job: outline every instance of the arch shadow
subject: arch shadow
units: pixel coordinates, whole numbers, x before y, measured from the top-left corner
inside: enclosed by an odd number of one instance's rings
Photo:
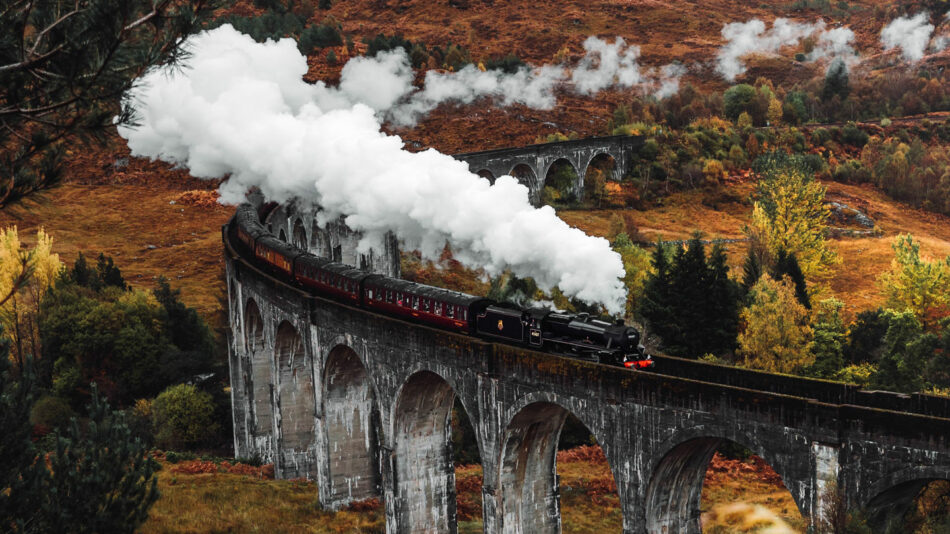
[[[498,484],[501,490],[501,509],[504,531],[523,534],[536,533],[560,533],[560,502],[557,471],[557,455],[560,436],[569,414],[578,418],[604,450],[612,478],[617,481],[617,473],[610,459],[605,442],[597,427],[583,417],[583,413],[562,405],[553,395],[543,393],[527,396],[514,406],[504,431],[498,463]]]
[[[950,469],[920,466],[910,466],[891,474],[871,486],[869,493],[871,497],[864,506],[867,516],[868,523],[874,528],[883,531],[889,523],[902,520],[925,487],[932,482],[943,480],[950,480]]]
[[[480,169],[476,174],[481,177],[486,179],[492,184],[494,184],[496,178],[492,173],[492,172],[487,169]]]
[[[394,464],[393,473],[395,492],[395,532],[453,532],[457,531],[456,510],[457,506],[451,423],[452,410],[456,401],[455,384],[432,370],[420,370],[410,374],[397,393],[391,420]],[[463,401],[462,405],[468,417],[469,412]]]
[[[292,244],[298,248],[305,251],[309,250],[308,244],[309,242],[305,228],[301,219],[297,218],[294,223],[292,234]]]
[[[336,344],[328,353],[322,376],[324,391],[323,401],[324,433],[326,442],[329,488],[325,489],[328,503],[340,504],[380,496],[380,482],[378,441],[380,422],[380,416],[375,385],[370,378],[365,364],[355,350],[345,344]]]
[[[782,466],[771,461],[767,449],[753,436],[742,435],[734,436],[708,428],[695,428],[682,431],[669,438],[657,449],[660,453],[655,456],[650,465],[650,480],[646,490],[645,511],[647,533],[670,533],[674,532],[701,533],[701,501],[704,482],[709,464],[719,447],[725,443],[731,441],[749,449],[772,467],[781,478],[786,489],[787,476]],[[804,510],[796,495],[789,491],[802,517],[809,515]]]
[[[250,373],[252,385],[250,389],[254,426],[252,434],[257,438],[269,437],[273,430],[273,419],[274,415],[271,392],[272,374],[272,360],[265,349],[264,323],[259,307],[253,299],[249,298],[246,303],[244,317],[246,352],[249,356],[251,372]]]
[[[583,178],[580,174],[580,170],[568,158],[559,158],[549,163],[543,174],[541,186],[541,202],[547,204],[566,201],[570,202],[576,200],[581,191]]]
[[[315,443],[315,395],[311,360],[307,355],[301,335],[289,321],[285,320],[278,325],[276,332],[274,353],[277,365],[278,375],[277,383],[279,388],[278,421],[280,426],[281,452],[284,457],[282,471],[295,473],[293,476],[303,476],[313,478],[307,457]]]

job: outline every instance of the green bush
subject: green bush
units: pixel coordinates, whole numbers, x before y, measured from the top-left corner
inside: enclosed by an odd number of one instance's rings
[[[168,388],[156,398],[152,405],[153,425],[156,443],[160,447],[168,449],[179,449],[195,447],[204,444],[216,433],[218,425],[214,420],[214,405],[211,395],[200,391],[192,385],[181,384]]]
[[[725,92],[723,97],[724,113],[731,120],[736,121],[743,112],[751,112],[753,101],[756,95],[755,89],[751,86],[747,84],[740,84],[730,88]]]
[[[76,414],[65,400],[54,396],[44,396],[35,403],[30,413],[30,422],[35,425],[41,425],[47,429],[51,430],[64,428]]]
[[[849,124],[842,129],[841,134],[841,138],[842,142],[849,144],[858,148],[861,148],[869,142],[869,134],[853,125]]]

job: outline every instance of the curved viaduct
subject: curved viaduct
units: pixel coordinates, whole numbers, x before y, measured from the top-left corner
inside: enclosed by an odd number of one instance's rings
[[[388,532],[455,533],[455,488],[450,421],[454,400],[458,398],[472,423],[484,469],[483,494],[484,530],[489,533],[557,533],[560,523],[555,457],[560,430],[569,412],[582,420],[603,448],[618,488],[625,533],[700,533],[700,495],[706,467],[721,440],[728,439],[748,447],[768,461],[782,477],[804,517],[822,518],[832,489],[837,485],[850,505],[870,508],[878,521],[901,514],[927,481],[950,478],[950,402],[935,397],[866,393],[849,386],[660,357],[658,367],[668,374],[637,372],[564,358],[425,327],[317,298],[263,272],[233,249],[224,233],[231,329],[230,361],[236,456],[258,456],[275,464],[279,478],[306,477],[318,481],[320,504],[335,509],[355,500],[382,497]],[[271,229],[292,236],[301,218],[283,215]],[[296,238],[306,249],[326,238],[304,232]]]
[[[571,165],[576,172],[577,178],[572,187],[573,194],[579,199],[583,196],[585,175],[591,163],[600,158],[613,158],[614,167],[611,179],[618,180],[629,170],[629,166],[643,142],[643,137],[618,135],[614,136],[590,138],[468,153],[457,154],[453,157],[469,164],[470,170],[487,178],[492,182],[498,177],[504,175],[514,175],[521,183],[529,188],[529,198],[537,205],[547,175],[552,166],[558,162],[565,162]]]

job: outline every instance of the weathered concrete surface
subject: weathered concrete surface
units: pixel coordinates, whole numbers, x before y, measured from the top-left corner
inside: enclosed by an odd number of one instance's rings
[[[454,478],[449,441],[449,413],[457,396],[473,425],[484,469],[484,526],[487,533],[559,531],[559,510],[555,479],[555,445],[567,412],[582,420],[603,448],[618,488],[625,533],[699,532],[698,515],[702,478],[712,450],[725,438],[759,453],[779,474],[805,517],[819,517],[835,484],[851,506],[871,506],[879,520],[903,512],[916,487],[928,480],[950,478],[950,424],[942,400],[860,394],[829,383],[754,373],[669,359],[668,366],[684,375],[699,374],[707,381],[623,370],[519,349],[416,325],[310,297],[263,275],[240,260],[227,259],[232,335],[230,357],[237,455],[258,455],[276,462],[279,476],[306,476],[318,480],[321,504],[335,508],[357,499],[380,495],[384,501],[388,532],[455,532]],[[308,368],[295,368],[296,377],[278,362],[288,359],[288,328],[298,336],[303,356],[292,356]],[[313,413],[312,447],[288,417],[305,417]],[[308,375],[314,390],[287,385]],[[921,413],[896,413],[872,407],[893,405]]]
[[[607,157],[613,158],[614,167],[611,179],[618,181],[629,171],[629,167],[643,142],[643,138],[635,136],[608,136],[553,143],[549,143],[471,153],[455,154],[455,158],[468,163],[470,170],[487,178],[492,181],[502,175],[513,175],[524,185],[529,188],[529,196],[533,203],[538,204],[547,173],[556,162],[565,161],[573,167],[577,174],[577,180],[573,185],[573,192],[577,199],[583,198],[584,180],[588,167],[596,158]]]
[[[265,226],[280,239],[318,256],[331,259],[369,271],[393,277],[400,277],[400,253],[397,239],[394,234],[388,233],[369,250],[363,251],[358,250],[358,244],[363,235],[349,228],[342,219],[326,220],[325,216],[317,207],[294,204],[284,206],[280,206],[270,212],[264,222]]]

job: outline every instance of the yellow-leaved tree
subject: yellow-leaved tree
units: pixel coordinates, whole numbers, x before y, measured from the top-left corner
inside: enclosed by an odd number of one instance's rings
[[[831,268],[840,261],[836,252],[828,247],[825,235],[829,213],[824,204],[825,188],[814,180],[814,172],[803,158],[780,153],[772,153],[760,159],[756,166],[759,177],[751,224],[744,229],[754,245],[763,248],[774,259],[781,250],[794,254],[807,280],[816,281],[826,279],[831,273]]]
[[[935,327],[941,319],[950,315],[950,255],[943,260],[926,261],[920,257],[920,243],[914,240],[913,235],[903,234],[898,236],[892,246],[895,252],[891,270],[882,274],[880,280],[882,288],[887,298],[887,307],[899,310],[910,310],[926,327]]]
[[[788,373],[811,364],[814,358],[810,348],[812,337],[812,330],[808,323],[809,319],[809,311],[796,299],[794,283],[786,276],[782,281],[777,281],[769,276],[762,276],[750,291],[750,305],[742,311],[740,322],[746,327],[738,336],[739,353],[745,357],[745,365],[766,371]]]
[[[22,366],[26,355],[39,358],[40,350],[37,316],[40,302],[44,294],[56,279],[63,267],[58,255],[52,252],[52,238],[42,228],[37,231],[36,244],[30,249],[24,249],[20,241],[17,228],[13,226],[0,231],[0,293],[5,299],[0,305],[0,322],[6,335],[10,337],[13,342],[11,357],[17,365]]]

